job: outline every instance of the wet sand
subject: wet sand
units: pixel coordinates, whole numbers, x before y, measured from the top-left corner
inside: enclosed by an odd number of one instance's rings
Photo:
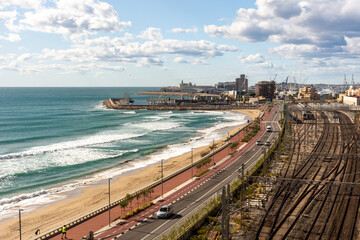
[[[71,221],[91,211],[101,207],[108,203],[108,195],[106,194],[108,187],[105,182],[103,185],[83,188],[81,191],[75,191],[68,195],[65,200],[54,203],[29,213],[22,216],[22,233],[23,239],[30,239],[35,237],[35,231],[39,228],[42,234],[48,231],[63,224]],[[111,199],[113,201],[146,186],[160,178],[160,169],[159,165],[153,165],[129,175],[119,177],[111,183]],[[191,160],[191,151],[182,155],[167,160],[164,164],[164,176],[168,175],[190,164]],[[19,232],[13,229],[18,228],[18,218],[0,223],[0,239],[19,239]],[[260,110],[233,110],[247,115],[254,120],[259,114]],[[209,145],[194,149],[194,161],[199,159],[202,152],[207,152],[209,149]],[[244,125],[240,125],[230,130],[227,134],[232,134],[238,131]],[[214,142],[218,145],[226,139],[227,135],[221,139]]]

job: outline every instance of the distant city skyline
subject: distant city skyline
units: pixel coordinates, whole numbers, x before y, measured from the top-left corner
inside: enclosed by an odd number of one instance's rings
[[[289,76],[293,79],[307,83],[342,84],[346,73],[348,83],[351,83],[353,73],[355,83],[360,82],[359,62],[360,46],[360,2],[356,0],[293,0],[217,1],[213,0],[181,1],[140,0],[136,1],[96,0],[44,0],[12,0],[0,2],[0,87],[75,87],[178,86],[181,81],[194,83],[198,85],[214,85],[219,82],[235,81],[241,74],[246,74],[250,86],[259,81],[268,81],[276,78],[276,82],[282,82]]]

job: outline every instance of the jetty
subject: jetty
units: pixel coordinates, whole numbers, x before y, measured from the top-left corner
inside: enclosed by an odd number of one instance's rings
[[[226,110],[247,109],[258,109],[257,105],[244,104],[238,105],[186,105],[180,106],[182,105],[164,105],[166,104],[160,105],[122,105],[110,98],[110,99],[103,101],[103,103],[104,107],[108,109],[121,110],[142,110],[165,111],[189,111],[193,110],[212,111]]]
[[[108,109],[125,110],[169,110],[181,111],[196,110],[212,110],[216,111],[221,110],[250,109],[257,109],[259,105],[248,104],[237,101],[227,98],[222,97],[221,95],[215,94],[206,93],[188,92],[173,92],[155,91],[150,92],[138,92],[137,95],[146,95],[155,96],[158,98],[152,99],[147,99],[148,105],[139,105],[133,104],[133,101],[129,101],[128,98],[111,98],[103,102],[104,107]]]

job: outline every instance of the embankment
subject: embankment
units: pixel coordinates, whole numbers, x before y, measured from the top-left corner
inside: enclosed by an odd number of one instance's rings
[[[258,109],[259,106],[255,105],[241,104],[243,105],[200,105],[192,106],[158,105],[120,105],[116,104],[111,100],[113,99],[110,99],[103,101],[103,106],[108,109],[123,110],[144,110],[165,111],[183,111],[200,110],[209,111],[226,110],[247,109]]]

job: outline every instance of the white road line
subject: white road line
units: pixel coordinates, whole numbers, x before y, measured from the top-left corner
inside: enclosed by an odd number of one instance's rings
[[[247,159],[249,160],[245,162],[244,165],[245,165],[256,156],[259,152],[263,150],[263,148],[261,148],[254,154],[253,155],[250,159]],[[255,149],[254,148],[254,150],[255,150]]]
[[[167,221],[165,222],[156,228],[151,232],[141,239],[141,240],[146,239],[149,235],[153,233],[157,230],[162,227],[169,222],[167,222]],[[222,181],[216,185],[210,190],[207,192],[211,192],[221,184],[231,177],[233,176],[231,175],[230,175]],[[194,202],[192,203],[185,208],[179,212],[177,213],[180,214],[184,211],[187,210],[188,207],[196,203],[197,202]],[[203,195],[203,196],[197,199],[196,201],[200,201],[201,199],[205,197],[209,197],[210,196]],[[175,215],[171,218],[169,219],[171,219],[175,217]]]
[[[235,172],[234,172],[231,174],[216,185],[210,190],[207,192],[211,192],[220,185],[222,184],[234,175]],[[151,232],[142,238],[140,239],[142,240],[146,239],[149,235],[156,233],[155,232],[169,222],[167,221],[164,222],[164,223],[160,225]],[[203,198],[208,197],[210,196],[204,195],[203,196],[199,198],[196,201],[198,202],[194,202],[189,205],[185,208],[181,210],[181,211],[177,213],[180,214],[186,210],[191,206],[200,201]],[[259,148],[259,149],[251,158],[246,161],[244,165],[248,164],[248,162],[252,160],[259,152],[263,150],[263,148]],[[267,140],[272,139],[272,136],[276,134],[271,133]],[[233,163],[241,158],[243,156],[241,156],[233,162],[231,163]],[[175,217],[176,215],[173,215],[170,219],[176,218]],[[254,147],[253,151],[257,150]],[[277,122],[275,121],[270,121],[273,122]],[[264,135],[265,134],[261,135],[264,136]],[[192,191],[195,189],[191,190]],[[185,215],[184,217],[186,217]]]

